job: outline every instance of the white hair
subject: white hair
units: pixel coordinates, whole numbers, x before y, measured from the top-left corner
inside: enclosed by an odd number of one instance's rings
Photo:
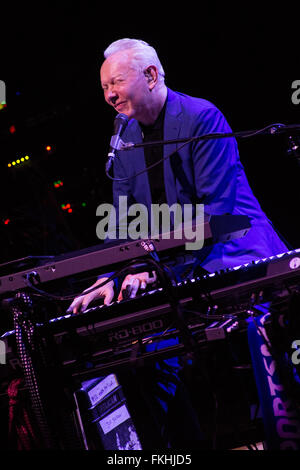
[[[157,54],[154,48],[146,42],[142,40],[125,38],[116,41],[112,43],[108,46],[104,52],[104,57],[107,58],[113,54],[120,51],[125,50],[132,49],[134,50],[133,59],[142,70],[143,70],[150,65],[154,65],[158,68],[159,76],[159,81],[164,81],[165,73]]]

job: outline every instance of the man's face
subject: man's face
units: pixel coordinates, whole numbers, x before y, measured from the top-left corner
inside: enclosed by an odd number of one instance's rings
[[[113,106],[117,113],[124,113],[130,118],[134,118],[141,121],[147,110],[147,102],[149,99],[149,89],[146,77],[142,70],[135,70],[132,60],[132,51],[121,51],[114,54],[107,58],[102,65],[100,72],[101,83],[104,93],[104,98],[109,105]]]

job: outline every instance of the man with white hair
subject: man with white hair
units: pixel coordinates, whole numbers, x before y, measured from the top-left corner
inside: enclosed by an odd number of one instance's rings
[[[232,137],[187,143],[178,150],[175,144],[163,146],[148,146],[122,152],[114,160],[114,180],[113,187],[114,205],[118,211],[119,196],[128,197],[128,206],[136,202],[145,205],[149,211],[152,203],[167,203],[170,208],[174,204],[204,204],[206,213],[214,215],[228,214],[249,216],[252,227],[244,238],[203,248],[187,264],[191,273],[199,267],[211,272],[287,251],[286,247],[274,230],[251,190],[239,158],[236,141]],[[126,38],[114,42],[104,52],[105,60],[101,66],[100,77],[105,100],[118,113],[124,114],[130,119],[122,137],[122,141],[136,143],[193,137],[211,133],[227,133],[231,130],[222,113],[210,102],[173,91],[166,86],[165,73],[155,50],[144,41]],[[74,300],[69,309],[75,313],[85,310],[92,301],[103,296],[107,305],[114,299],[114,282],[110,281],[92,292],[82,295]],[[125,289],[129,290],[129,296],[134,297],[138,291],[155,281],[155,273],[140,272],[127,275],[121,283],[118,300],[121,300]],[[165,375],[167,392],[171,397],[177,393],[179,384],[176,374],[179,367],[177,358],[156,364],[158,372]],[[188,442],[193,434],[195,442],[201,440],[201,433],[194,419],[192,410],[187,406],[188,426],[190,433],[183,429],[177,433]],[[163,159],[163,164],[156,165],[148,172],[142,170],[160,161],[172,152],[172,157]],[[177,275],[181,280],[185,266],[175,266]],[[161,407],[167,412],[169,399],[161,400]],[[101,276],[92,287],[96,287],[109,278]],[[143,379],[149,384],[152,375]]]
[[[127,196],[128,205],[137,202],[145,205],[150,213],[151,203],[167,203],[170,208],[174,204],[204,204],[206,213],[216,215],[228,214],[249,216],[252,227],[247,235],[243,238],[205,248],[199,251],[192,263],[192,271],[199,266],[210,272],[238,265],[287,251],[287,247],[275,231],[252,192],[239,157],[237,144],[234,138],[223,138],[189,143],[176,152],[176,145],[170,145],[140,148],[119,153],[119,158],[114,159],[114,177],[124,181],[114,181],[113,187],[114,205],[118,211],[119,196]],[[105,59],[100,70],[101,84],[106,102],[118,112],[128,116],[130,122],[121,138],[126,142],[143,142],[191,137],[211,133],[227,133],[232,131],[222,113],[209,101],[172,91],[165,85],[165,73],[154,48],[142,40],[124,38],[112,43],[104,52]],[[114,296],[114,284],[112,281],[96,290],[74,300],[70,308],[75,312],[85,309],[90,302],[98,297],[104,297],[104,303],[109,304]],[[144,288],[155,280],[156,277],[144,272],[126,276],[122,283],[118,299],[122,300],[122,292],[129,289],[129,296],[134,297],[140,288]],[[170,159],[166,158],[162,164],[154,166],[149,172],[133,176],[174,151]],[[103,283],[103,276],[93,286]]]

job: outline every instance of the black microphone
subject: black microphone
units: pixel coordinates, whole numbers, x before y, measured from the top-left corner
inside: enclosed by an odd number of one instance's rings
[[[108,154],[108,160],[106,166],[107,173],[111,166],[112,162],[116,155],[116,151],[120,149],[122,144],[122,142],[121,137],[127,126],[129,119],[127,115],[121,113],[116,116],[116,117],[114,121],[114,135],[111,137],[109,153]]]

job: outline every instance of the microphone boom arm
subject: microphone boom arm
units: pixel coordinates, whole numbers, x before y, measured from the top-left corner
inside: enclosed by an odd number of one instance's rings
[[[224,133],[215,133],[207,134],[199,136],[182,138],[177,139],[156,141],[139,143],[133,143],[131,142],[125,143],[121,140],[118,150],[124,151],[129,150],[136,148],[149,146],[164,145],[172,144],[176,143],[193,142],[201,140],[205,140],[221,138],[228,138],[232,137],[237,138],[247,138],[252,137],[256,135],[273,135],[281,133],[285,133],[291,130],[296,130],[300,131],[300,124],[285,125],[280,123],[276,123],[267,126],[261,129],[236,132]]]

